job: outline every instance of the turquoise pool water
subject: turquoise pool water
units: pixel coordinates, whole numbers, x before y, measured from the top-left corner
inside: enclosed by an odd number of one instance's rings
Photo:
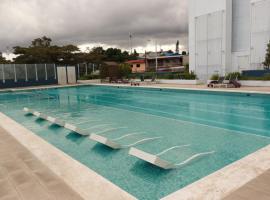
[[[161,198],[190,184],[224,167],[265,146],[270,144],[270,95],[250,95],[243,93],[231,93],[161,89],[123,88],[99,86],[84,86],[67,88],[30,91],[0,93],[0,110],[44,139],[139,199],[152,200]],[[148,137],[161,137],[161,138],[147,143],[141,144],[135,147],[155,155],[167,148],[179,145],[191,145],[186,149],[176,149],[166,154],[163,158],[175,163],[187,158],[193,153],[215,151],[215,153],[197,160],[178,169],[172,170],[163,170],[127,154],[129,149],[113,150],[63,128],[52,125],[48,122],[26,114],[22,110],[25,106],[63,119],[93,133],[106,134],[110,139],[115,139],[127,134],[138,133],[134,136],[121,139],[121,144],[129,144],[134,141]]]

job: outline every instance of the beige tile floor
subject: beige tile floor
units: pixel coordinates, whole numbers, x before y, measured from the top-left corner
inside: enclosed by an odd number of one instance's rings
[[[262,175],[248,183],[239,189],[235,192],[225,198],[224,200],[270,200],[270,170],[268,171]]]
[[[270,92],[270,87],[248,87],[244,86],[240,88],[209,88],[205,85],[189,85],[171,84],[153,84],[150,86],[161,87],[161,88],[164,87],[181,88],[184,89],[202,89],[215,90],[219,90],[236,91],[248,91],[265,92]]]
[[[44,165],[32,154],[24,147],[14,138],[0,127],[0,200],[81,200],[82,198],[66,184],[57,176]]]

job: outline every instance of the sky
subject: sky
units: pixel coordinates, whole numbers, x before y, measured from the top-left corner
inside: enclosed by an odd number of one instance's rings
[[[180,50],[186,50],[187,44],[188,25],[187,0],[0,0],[0,51],[5,52],[11,52],[13,46],[28,46],[34,38],[45,36],[52,38],[54,44],[60,45],[65,44],[73,44],[78,45],[82,50],[96,46],[111,47],[115,47],[130,50],[129,33],[133,33],[132,46],[139,52],[154,50],[156,42],[158,49],[166,50],[170,49],[175,50],[175,42],[180,40]]]

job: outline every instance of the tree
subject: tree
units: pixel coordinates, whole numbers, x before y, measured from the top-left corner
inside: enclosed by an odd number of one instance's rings
[[[13,47],[14,51],[13,53],[18,56],[14,60],[15,63],[31,64],[48,63],[52,63],[66,65],[71,64],[73,65],[79,63],[86,63],[101,64],[105,61],[114,61],[118,63],[122,63],[128,60],[137,59],[138,55],[135,49],[131,55],[126,51],[122,51],[121,49],[115,48],[109,48],[105,50],[101,47],[95,47],[90,50],[89,48],[87,52],[81,52],[77,46],[70,44],[62,46],[53,45],[52,40],[48,37],[44,36],[40,38],[37,38],[32,41],[30,46],[26,47],[17,46]]]
[[[83,57],[84,57],[84,62],[89,63],[102,64],[105,59],[106,55],[105,57],[105,50],[101,47],[96,47],[92,48],[88,53],[85,53]]]
[[[136,50],[135,48],[133,52],[131,55],[128,55],[128,52],[125,51],[125,52],[129,58],[128,60],[136,60],[139,56],[139,55]],[[124,53],[124,52],[123,51],[123,53]]]
[[[266,52],[265,61],[263,63],[266,68],[269,69],[270,65],[270,40],[269,43],[268,43]]]
[[[119,63],[124,62],[131,59],[136,58],[138,57],[135,55],[137,55],[136,50],[133,54],[129,55],[130,54],[126,51],[122,51],[121,49],[115,48],[107,48],[109,49],[105,50],[105,56],[107,61],[114,61]]]
[[[51,39],[45,36],[41,38],[34,39],[29,47],[24,47],[16,46],[12,49],[14,49],[14,55],[18,55],[14,60],[15,63],[24,63],[28,64],[39,63],[46,63],[67,64],[74,64],[78,63],[77,57],[78,59],[79,57],[78,55],[79,49],[78,47],[71,44],[63,46],[61,46],[51,45]]]
[[[131,74],[132,70],[129,64],[125,63],[121,64],[118,66],[119,73],[119,76],[122,78],[129,78],[127,77]]]
[[[9,63],[6,59],[7,58],[3,57],[2,52],[0,52],[0,64],[4,64]]]
[[[41,37],[43,38],[38,38],[33,40],[32,42],[32,46],[35,47],[49,47],[51,43],[52,40],[49,38],[45,36]]]

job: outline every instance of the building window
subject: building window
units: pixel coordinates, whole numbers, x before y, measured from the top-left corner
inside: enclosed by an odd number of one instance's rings
[[[137,64],[136,67],[139,68],[140,68],[140,64]]]

